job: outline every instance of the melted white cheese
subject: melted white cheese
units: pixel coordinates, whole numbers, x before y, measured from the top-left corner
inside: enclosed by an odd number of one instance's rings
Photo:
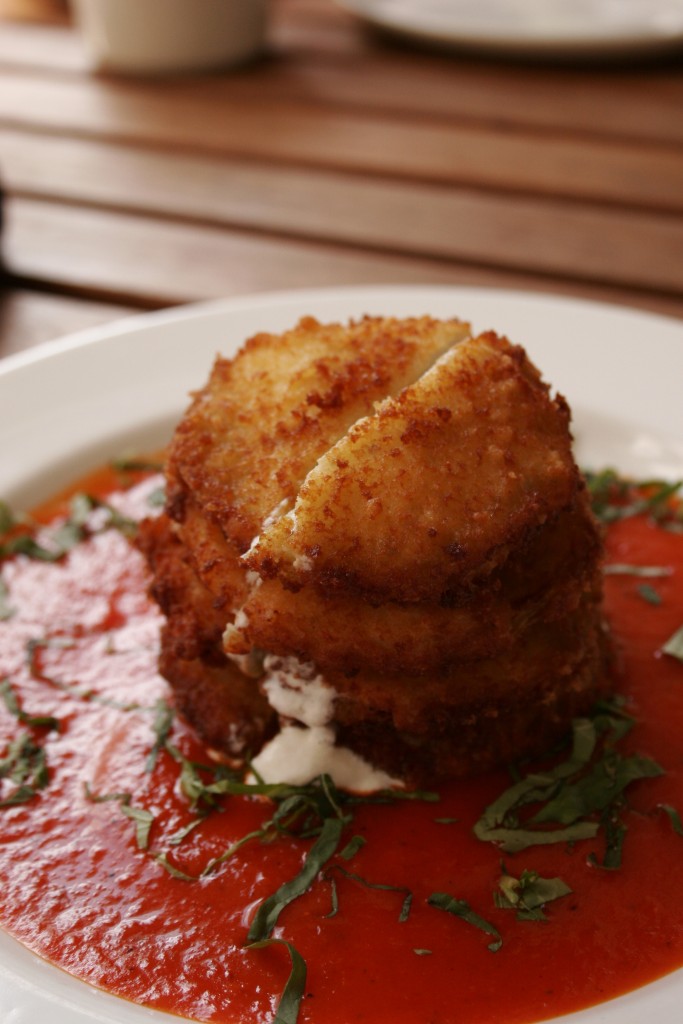
[[[360,792],[371,792],[379,789],[401,787],[403,783],[371,765],[351,750],[336,745],[332,722],[336,692],[316,670],[313,664],[300,662],[296,658],[268,655],[264,662],[265,678],[262,685],[269,702],[283,720],[280,731],[261,751],[253,761],[254,770],[267,782],[286,782],[292,784],[305,784],[321,774],[328,774],[339,788]]]
[[[253,767],[265,782],[284,782],[296,785],[305,784],[323,773],[329,775],[338,788],[360,793],[372,792],[381,789],[403,787],[400,781],[393,779],[386,773],[373,767],[362,758],[347,748],[336,746],[333,729],[326,727],[301,727],[286,724],[253,761]]]
[[[265,676],[262,686],[270,704],[281,717],[294,720],[303,726],[316,727],[327,725],[331,721],[336,694],[333,688],[327,685],[312,663],[303,663],[293,656],[281,657],[267,654],[263,665]]]

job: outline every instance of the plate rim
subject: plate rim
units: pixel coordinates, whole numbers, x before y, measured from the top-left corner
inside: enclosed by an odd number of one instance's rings
[[[12,380],[14,374],[32,373],[31,368],[67,353],[87,349],[109,339],[125,337],[168,325],[233,316],[257,310],[288,310],[299,307],[302,316],[307,307],[367,299],[375,304],[379,297],[424,300],[430,296],[453,299],[453,315],[457,315],[457,302],[471,299],[509,302],[521,307],[532,306],[610,317],[644,326],[657,324],[666,332],[680,333],[680,356],[683,369],[683,319],[625,306],[545,292],[451,285],[385,285],[384,284],[259,292],[128,316],[71,333],[0,360],[0,388]],[[98,1009],[75,1007],[70,996],[60,998],[56,1007],[71,1015],[62,1019],[69,1024],[74,1020],[74,1011],[78,1014],[77,1021],[105,1024],[123,1019],[135,1024],[139,1021],[162,1024],[167,1020],[185,1024],[185,1019],[127,1002],[76,979],[33,953],[0,929],[0,948],[9,941],[36,965],[38,974],[61,979],[68,993],[75,986],[89,992],[89,1004],[100,1004]],[[656,985],[659,992],[673,990],[673,1000],[683,991],[683,967],[621,997],[565,1016],[552,1018],[557,1024],[616,1024],[625,1003],[648,1009],[650,990]],[[19,987],[30,991],[35,982],[12,974],[0,959],[0,978],[11,978]],[[15,1024],[33,1024],[34,1017],[17,1016]]]
[[[683,329],[683,317],[618,303],[548,291],[535,291],[531,289],[477,285],[426,284],[408,285],[387,283],[255,291],[234,296],[186,303],[138,313],[129,313],[95,325],[68,332],[0,358],[0,378],[6,374],[67,351],[93,344],[107,338],[127,335],[150,327],[248,310],[255,304],[264,307],[311,302],[335,301],[364,294],[385,293],[390,296],[415,294],[454,295],[461,299],[490,297],[523,302],[547,301],[555,306],[599,312],[612,312],[647,322],[656,321]]]
[[[424,43],[444,49],[527,57],[551,58],[612,57],[626,57],[639,54],[648,55],[676,50],[683,46],[683,24],[677,30],[664,32],[653,30],[649,32],[635,29],[618,33],[596,33],[592,35],[549,33],[535,35],[521,32],[516,34],[500,33],[464,29],[442,30],[417,22],[409,23],[381,10],[382,0],[335,0],[338,6],[357,17],[367,25],[406,39]]]

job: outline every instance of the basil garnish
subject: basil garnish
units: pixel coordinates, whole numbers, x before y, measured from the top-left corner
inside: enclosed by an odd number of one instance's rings
[[[28,802],[37,794],[38,790],[46,787],[49,780],[46,753],[43,745],[35,740],[28,732],[22,732],[10,743],[4,757],[0,759],[0,780],[7,779],[15,784],[15,789],[6,797],[0,801],[0,808],[14,806]],[[52,716],[38,716],[27,713],[21,706],[9,680],[5,677],[0,682],[0,694],[8,710],[19,722],[32,728],[40,728],[50,731],[59,729],[59,721]]]
[[[132,794],[128,792],[117,792],[95,795],[86,782],[85,791],[87,799],[95,803],[100,803],[113,801],[117,802],[122,813],[135,823],[136,844],[140,850],[146,850],[149,845],[149,838],[151,827],[154,821],[154,815],[148,810],[132,806]]]
[[[340,851],[339,856],[346,861],[351,860],[360,849],[366,844],[367,840],[362,835],[354,835],[349,841],[345,847]]]
[[[70,500],[68,517],[54,529],[45,531],[45,543],[38,542],[31,532],[21,532],[4,540],[0,545],[0,559],[19,554],[41,561],[55,562],[61,559],[78,544],[91,535],[115,528],[128,537],[133,537],[137,531],[137,525],[135,521],[123,515],[107,502],[83,493],[77,493]],[[94,526],[90,522],[90,515],[97,510],[101,510],[103,517],[102,523]],[[4,522],[11,522],[12,529],[16,526],[27,522],[14,516],[8,521],[6,511],[2,517]],[[0,530],[0,534],[8,532]]]
[[[45,749],[27,733],[22,733],[10,743],[6,755],[0,759],[0,780],[8,779],[17,786],[8,796],[0,801],[0,808],[26,803],[35,797],[38,791],[46,787],[49,780]]]
[[[284,946],[288,951],[292,966],[291,971],[280,998],[273,1024],[296,1024],[301,1002],[305,989],[307,972],[306,963],[293,944],[282,939],[267,938],[255,941],[245,948],[255,950],[277,944]]]
[[[654,587],[647,583],[645,583],[638,586],[637,591],[640,597],[648,603],[654,606],[660,606],[662,603],[662,598],[658,591]]]
[[[633,481],[620,475],[612,469],[606,469],[597,473],[588,471],[584,474],[591,499],[593,510],[597,518],[606,523],[645,513],[664,526],[678,528],[683,524],[683,512],[680,505],[675,505],[671,501],[683,485],[683,481],[672,482],[660,480]]]
[[[20,707],[19,702],[9,680],[5,678],[0,681],[0,694],[9,712],[15,716],[19,722],[33,727],[46,728],[49,730],[59,730],[59,722],[54,716],[37,716],[28,714]]]
[[[518,879],[505,872],[498,881],[499,891],[494,893],[494,901],[496,906],[502,909],[515,910],[517,919],[523,921],[540,921],[548,919],[543,909],[546,904],[571,893],[571,888],[558,877],[547,879],[542,878],[535,870],[524,870]]]
[[[306,892],[321,870],[337,849],[345,823],[343,819],[334,817],[325,819],[318,838],[306,856],[302,869],[294,878],[282,884],[275,893],[265,899],[259,906],[248,932],[248,941],[258,942],[270,936],[281,912],[288,904]]]
[[[16,610],[10,603],[10,598],[9,589],[4,579],[0,576],[0,621],[6,621],[9,619],[15,614]]]
[[[172,727],[175,714],[174,710],[165,700],[159,699],[155,706],[155,715],[153,725],[155,740],[145,765],[145,771],[149,773],[152,772],[156,764],[159,754],[165,747]]]
[[[682,821],[678,811],[673,806],[666,804],[658,804],[657,807],[666,813],[676,834],[683,837],[683,821]]]
[[[327,917],[335,916],[338,910],[338,903],[336,883],[331,872],[335,871],[347,878],[358,883],[366,888],[401,893],[404,897],[398,919],[401,924],[407,921],[411,910],[413,896],[412,891],[406,887],[383,883],[371,882],[356,873],[348,871],[340,865],[336,863],[325,873],[324,878],[332,884],[332,911]]]
[[[503,941],[497,929],[472,909],[466,900],[456,898],[447,893],[438,892],[433,894],[427,899],[428,904],[462,919],[468,923],[478,928],[487,934],[494,937],[494,941],[488,944],[488,949],[493,952],[497,952],[501,948]]]
[[[579,719],[574,722],[572,751],[568,759],[546,771],[531,773],[507,789],[484,813],[474,827],[475,834],[479,839],[498,843],[504,852],[515,853],[532,846],[594,838],[606,820],[595,817],[613,807],[628,786],[636,780],[663,775],[663,769],[650,758],[637,755],[622,757],[613,746],[630,729],[632,721],[615,706],[602,704],[597,709],[593,719]],[[529,806],[541,804],[535,813],[521,817],[523,810]],[[557,826],[552,828],[538,828],[546,825]]]

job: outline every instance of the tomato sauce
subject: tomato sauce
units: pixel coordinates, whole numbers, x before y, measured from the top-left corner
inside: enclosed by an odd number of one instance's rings
[[[189,876],[198,876],[207,862],[269,817],[273,808],[260,798],[227,798],[180,842],[170,842],[196,815],[179,787],[179,765],[164,748],[153,758],[155,703],[169,694],[155,667],[161,615],[146,596],[147,576],[141,557],[120,532],[110,529],[93,535],[53,565],[21,557],[7,561],[3,572],[11,614],[0,623],[0,678],[9,682],[16,704],[0,703],[0,759],[21,731],[45,750],[48,784],[23,804],[0,808],[0,922],[24,944],[83,980],[133,1001],[200,1021],[233,1024],[271,1021],[291,965],[284,945],[246,949],[247,930],[258,903],[299,870],[312,842],[285,837],[269,843],[250,842],[212,874],[190,882],[167,871],[156,855]],[[638,721],[622,747],[656,758],[666,774],[638,782],[628,789],[627,833],[620,870],[601,869],[604,838],[535,848],[504,858],[507,871],[518,877],[525,868],[565,880],[573,892],[547,905],[545,921],[522,921],[492,901],[501,873],[501,850],[476,839],[471,828],[484,809],[510,782],[504,771],[446,787],[438,803],[416,802],[358,807],[344,837],[360,834],[366,841],[350,861],[331,860],[371,882],[413,891],[411,914],[401,922],[403,892],[369,887],[333,868],[339,910],[332,916],[332,883],[323,876],[281,913],[274,935],[294,943],[309,968],[298,1020],[315,1024],[391,1021],[401,1024],[482,1024],[531,1022],[579,1009],[647,983],[683,964],[683,841],[658,803],[683,809],[683,663],[660,652],[663,644],[683,623],[683,538],[635,516],[609,527],[607,562],[663,566],[672,573],[648,581],[662,601],[653,605],[638,591],[643,581],[628,574],[606,577],[606,608],[618,645],[620,687]],[[504,942],[497,952],[489,951],[490,936],[426,902],[434,891],[455,895],[497,928]],[[175,719],[169,739],[184,757],[206,764],[208,756],[186,725]],[[142,480],[117,499],[125,511],[143,515],[154,480]],[[125,802],[152,815],[146,849],[138,846],[135,821],[121,811]],[[80,486],[105,494],[116,482],[105,472]],[[18,709],[26,716],[53,716],[59,728],[19,721]],[[41,511],[46,520],[62,510],[59,500]],[[0,799],[12,793],[11,779],[3,780]]]

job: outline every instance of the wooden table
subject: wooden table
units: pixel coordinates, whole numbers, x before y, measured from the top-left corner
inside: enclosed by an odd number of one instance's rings
[[[541,66],[431,53],[373,34],[329,0],[273,0],[268,54],[240,72],[152,81],[91,73],[77,33],[57,0],[0,0],[0,175],[6,189],[3,246],[5,276],[1,307],[0,354],[5,355],[54,336],[138,310],[273,289],[376,282],[473,284],[558,292],[636,306],[683,317],[683,60],[604,67]]]

